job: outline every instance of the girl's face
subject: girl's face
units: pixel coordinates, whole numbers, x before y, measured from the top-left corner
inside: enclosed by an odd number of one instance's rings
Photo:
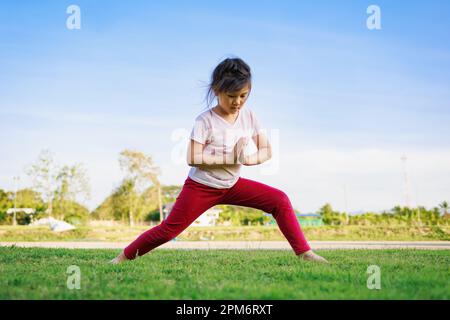
[[[217,98],[219,103],[219,108],[221,108],[224,113],[229,114],[237,114],[239,110],[243,107],[247,99],[250,92],[250,86],[247,84],[244,88],[239,91],[235,92],[224,92],[216,93]]]

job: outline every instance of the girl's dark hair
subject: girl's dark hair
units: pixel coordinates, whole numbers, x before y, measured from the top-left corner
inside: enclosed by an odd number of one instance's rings
[[[235,92],[240,90],[248,84],[251,90],[251,69],[241,58],[227,58],[220,63],[214,70],[212,74],[206,97],[207,108],[211,108],[210,107],[215,98],[215,92]]]

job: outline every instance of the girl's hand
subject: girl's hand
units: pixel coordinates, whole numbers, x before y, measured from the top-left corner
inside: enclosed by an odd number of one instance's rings
[[[235,145],[233,149],[234,163],[239,163],[244,164],[245,160],[244,151],[244,149],[247,143],[247,139],[245,137],[241,137]]]
[[[242,164],[243,165],[248,165],[247,158],[247,156],[245,156],[243,151],[242,151],[238,159],[238,163]]]

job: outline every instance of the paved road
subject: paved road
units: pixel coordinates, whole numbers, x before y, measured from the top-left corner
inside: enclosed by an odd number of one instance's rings
[[[314,249],[420,249],[443,250],[450,250],[450,241],[421,241],[415,242],[409,241],[405,242],[399,241],[310,241],[309,244]],[[291,248],[287,241],[171,241],[159,247],[159,249],[201,249],[205,250],[212,249],[255,249],[290,250]],[[0,246],[34,247],[51,248],[106,249],[120,249],[127,246],[130,242],[0,242]]]

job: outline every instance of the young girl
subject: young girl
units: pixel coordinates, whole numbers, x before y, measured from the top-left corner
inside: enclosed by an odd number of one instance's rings
[[[324,258],[314,253],[310,248],[299,224],[288,196],[282,191],[265,184],[239,177],[241,165],[251,166],[261,164],[271,158],[271,147],[254,113],[244,106],[251,89],[251,71],[249,66],[239,58],[228,59],[221,62],[214,70],[207,95],[208,109],[215,96],[218,102],[215,107],[200,114],[196,119],[191,133],[187,156],[188,165],[192,167],[169,215],[161,224],[143,233],[110,262],[115,264],[127,260],[132,260],[169,241],[177,236],[209,208],[221,204],[252,207],[272,214],[282,232],[299,258],[306,261],[327,262]],[[244,149],[251,137],[259,151],[250,155],[245,155]]]

